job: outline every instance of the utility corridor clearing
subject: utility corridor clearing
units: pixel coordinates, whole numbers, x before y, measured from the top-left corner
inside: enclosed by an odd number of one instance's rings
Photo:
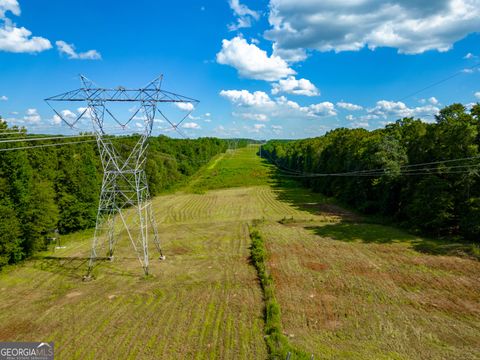
[[[368,223],[362,217],[340,208],[318,194],[312,194],[285,181],[278,183],[273,170],[256,155],[258,147],[250,146],[223,154],[202,169],[181,192],[156,197],[153,202],[166,261],[157,261],[153,243],[150,248],[152,276],[146,278],[125,234],[119,240],[113,262],[98,261],[95,271],[95,281],[81,282],[86,271],[93,230],[62,237],[64,248],[39,254],[33,259],[5,270],[0,276],[0,341],[55,341],[55,359],[266,359],[268,355],[264,339],[264,303],[256,272],[249,260],[250,250],[249,224],[255,219],[265,219],[257,228],[265,239],[269,257],[268,267],[273,276],[277,297],[282,313],[282,326],[291,343],[320,359],[480,359],[480,262],[462,257],[433,255],[428,252],[436,242],[416,237],[394,228]]]

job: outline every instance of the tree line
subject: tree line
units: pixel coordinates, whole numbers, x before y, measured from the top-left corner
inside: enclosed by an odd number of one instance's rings
[[[457,236],[480,243],[480,103],[468,110],[461,104],[453,104],[442,109],[436,117],[434,123],[428,123],[412,118],[404,118],[377,130],[339,128],[315,138],[291,141],[270,141],[262,146],[262,156],[277,166],[281,175],[296,178],[306,187],[335,198],[365,213],[386,216],[413,230],[433,236]]]
[[[25,141],[21,139],[40,135],[29,135],[24,128],[10,127],[0,119],[0,268],[7,264],[16,263],[47,247],[49,239],[57,228],[60,234],[65,234],[95,226],[97,208],[103,172],[97,147],[95,141],[49,147],[33,147],[40,144],[45,145],[69,140],[57,140]],[[146,165],[146,171],[151,194],[155,195],[184,181],[217,154],[225,152],[234,141],[236,146],[245,146],[248,141],[243,139],[233,141],[214,138],[184,139],[173,139],[162,135],[149,139],[148,159]],[[115,139],[119,149],[128,149],[139,137],[133,135]],[[22,150],[1,151],[4,149],[30,147]],[[20,142],[1,142],[16,139]]]

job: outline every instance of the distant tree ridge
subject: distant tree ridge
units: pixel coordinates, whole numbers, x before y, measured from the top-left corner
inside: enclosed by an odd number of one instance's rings
[[[299,179],[304,186],[333,197],[366,213],[387,216],[413,229],[435,236],[461,236],[466,239],[480,242],[480,104],[475,104],[469,112],[462,104],[453,104],[442,109],[436,117],[436,123],[427,123],[411,118],[405,118],[376,130],[338,128],[320,137],[293,141],[270,141],[262,147],[262,156],[277,166],[281,175]],[[337,174],[327,176],[320,174]]]

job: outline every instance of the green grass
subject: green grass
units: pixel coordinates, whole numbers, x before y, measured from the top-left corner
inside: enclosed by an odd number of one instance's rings
[[[251,145],[244,148],[240,148],[234,152],[228,152],[217,158],[209,165],[201,169],[199,172],[184,190],[196,193],[201,193],[208,190],[238,187],[266,185],[271,182],[270,176],[272,169],[267,165],[256,155],[259,147],[255,145]]]
[[[375,216],[365,216],[331,198],[327,197],[320,193],[316,193],[300,185],[297,181],[287,178],[277,176],[272,186],[276,189],[278,199],[301,211],[316,214],[323,212],[328,214],[337,216],[341,222],[324,226],[315,227],[315,231],[319,235],[342,241],[361,241],[367,243],[389,243],[402,242],[420,252],[436,255],[448,255],[466,257],[480,261],[480,246],[476,243],[466,241],[455,238],[429,238],[417,235],[403,228],[395,227],[391,220]],[[293,223],[299,221],[291,218],[284,218],[283,223]]]
[[[317,227],[310,227],[317,235],[345,242],[357,242],[382,244],[389,243],[401,243],[420,252],[437,255],[454,255],[473,258],[480,261],[480,253],[478,245],[470,243],[461,242],[457,242],[452,239],[430,239],[413,235],[403,230],[389,226],[379,224],[348,222],[343,222]]]
[[[272,168],[255,156],[257,148],[253,146],[218,156],[203,168],[181,192],[159,195],[153,202],[166,261],[154,260],[155,248],[151,248],[152,259],[149,278],[145,278],[124,232],[120,237],[114,262],[98,261],[95,281],[83,282],[81,277],[86,273],[92,230],[61,237],[66,249],[47,251],[18,266],[13,266],[0,273],[0,341],[40,340],[56,342],[56,359],[109,359],[113,358],[144,359],[266,359],[269,355],[281,359],[290,351],[294,360],[312,352],[317,359],[478,359],[480,324],[480,262],[445,249],[448,243],[415,236],[390,226],[381,225],[337,205],[333,200],[275,179]],[[251,234],[248,227],[256,219],[263,219]]]

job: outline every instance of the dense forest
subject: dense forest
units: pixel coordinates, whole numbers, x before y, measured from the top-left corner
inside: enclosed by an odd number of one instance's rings
[[[102,178],[102,169],[95,140],[58,146],[40,147],[44,145],[70,141],[61,139],[34,141],[22,141],[26,138],[38,138],[39,135],[27,135],[25,129],[12,128],[0,119],[0,268],[7,264],[15,263],[30,256],[37,251],[44,249],[57,228],[63,234],[95,226],[97,206]],[[246,146],[247,140],[223,140],[215,138],[185,139],[174,139],[163,136],[150,138],[146,169],[151,194],[154,195],[185,180],[215,155],[225,151],[230,146]],[[116,139],[120,148],[127,148],[137,140],[135,135]],[[29,149],[17,149],[25,147]]]
[[[475,105],[469,112],[462,104],[454,104],[443,108],[436,117],[436,123],[427,123],[411,118],[404,118],[377,130],[339,128],[329,132],[323,136],[309,139],[292,141],[270,141],[262,146],[262,156],[277,166],[280,175],[298,179],[305,186],[341,201],[365,213],[381,215],[394,220],[413,230],[433,236],[457,236],[480,243],[480,150],[480,104]]]

